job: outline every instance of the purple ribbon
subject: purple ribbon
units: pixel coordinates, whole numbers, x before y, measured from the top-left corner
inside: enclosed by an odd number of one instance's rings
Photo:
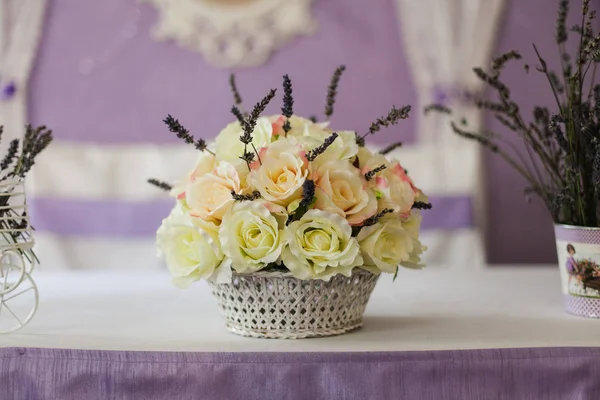
[[[15,83],[11,81],[12,82],[10,82],[6,84],[1,84],[0,100],[4,101],[9,100],[14,97],[15,94],[17,89]]]
[[[446,105],[452,100],[461,102],[466,103],[474,101],[474,94],[465,89],[461,88],[457,86],[448,86],[438,85],[433,88],[433,97],[435,104],[442,105]]]

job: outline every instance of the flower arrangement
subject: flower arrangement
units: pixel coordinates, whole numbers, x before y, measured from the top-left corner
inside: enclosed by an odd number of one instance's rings
[[[196,138],[176,119],[169,115],[164,121],[172,133],[199,151],[197,163],[184,178],[172,185],[152,178],[150,183],[170,193],[177,200],[174,208],[157,231],[157,243],[160,253],[164,255],[175,284],[184,287],[197,280],[204,279],[219,283],[231,282],[233,270],[240,274],[251,274],[260,271],[287,271],[300,280],[320,279],[326,281],[338,274],[350,276],[354,268],[361,268],[375,274],[385,273],[396,274],[399,265],[410,268],[422,268],[420,257],[425,248],[419,240],[420,210],[430,208],[427,198],[398,161],[385,157],[400,144],[394,144],[376,154],[365,147],[365,141],[371,135],[408,117],[411,106],[391,109],[387,116],[377,119],[365,133],[330,129],[328,120],[333,113],[338,84],[344,69],[343,65],[335,71],[328,89],[324,123],[294,115],[291,79],[287,75],[283,77],[283,106],[279,115],[261,116],[277,91],[272,90],[247,113],[242,110],[242,100],[232,74],[230,82],[235,102],[231,112],[237,119],[225,127],[211,144]]]
[[[40,262],[33,250],[34,242],[32,235],[33,227],[30,225],[24,186],[24,181],[28,173],[34,165],[37,157],[52,141],[52,132],[44,126],[34,127],[27,125],[23,137],[11,140],[7,145],[4,155],[0,160],[0,309],[6,308],[9,313],[5,313],[5,322],[0,316],[0,335],[10,333],[19,330],[29,323],[34,316],[38,306],[38,290],[31,276],[36,264]],[[15,314],[11,309],[8,302],[19,297],[19,311]],[[0,125],[0,140],[4,139],[4,130]],[[27,314],[22,313],[28,308]]]
[[[466,120],[452,124],[453,130],[460,136],[476,141],[501,157],[525,178],[529,186],[525,193],[534,193],[542,199],[556,223],[589,227],[600,227],[600,87],[595,81],[598,64],[600,60],[600,35],[594,32],[593,26],[595,11],[590,10],[589,0],[582,0],[581,23],[568,30],[567,23],[570,1],[560,0],[555,36],[560,58],[560,73],[554,72],[533,45],[539,65],[534,69],[546,77],[556,102],[554,111],[540,105],[533,108],[532,119],[528,120],[512,97],[510,88],[502,81],[502,72],[509,63],[522,58],[519,52],[513,51],[503,54],[493,60],[490,72],[480,68],[474,68],[474,72],[495,94],[496,100],[476,100],[477,107],[487,111],[525,143],[527,154],[523,155],[513,142],[499,134],[488,130],[473,131]],[[571,34],[575,35],[579,50],[573,57],[566,51],[566,44]],[[438,104],[426,107],[426,112],[433,111],[452,113],[450,109]],[[531,69],[525,64],[524,69],[527,74]]]
[[[24,203],[24,193],[16,189],[21,184],[35,163],[36,158],[53,140],[52,131],[44,126],[35,127],[27,125],[22,139],[13,139],[9,144],[4,156],[0,161],[0,233],[7,244],[29,243],[31,231],[29,224],[29,218]],[[30,255],[38,261],[33,251],[26,252],[19,246],[15,248],[31,263]],[[1,141],[4,128],[0,125],[0,139]],[[19,199],[10,201],[18,197]]]

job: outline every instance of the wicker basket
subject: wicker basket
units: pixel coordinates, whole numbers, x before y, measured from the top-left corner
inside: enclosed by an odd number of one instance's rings
[[[327,282],[320,280],[300,280],[294,277],[288,272],[259,272],[251,274],[234,274],[231,283],[225,284],[209,283],[226,320],[228,330],[239,335],[263,338],[280,338],[293,339],[339,335],[361,327],[363,314],[370,296],[379,276],[360,269],[355,269],[350,277],[339,275],[333,277]]]

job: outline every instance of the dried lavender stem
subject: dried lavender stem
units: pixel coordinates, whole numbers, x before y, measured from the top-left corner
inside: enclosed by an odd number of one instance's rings
[[[339,83],[341,77],[346,68],[343,64],[335,70],[332,76],[330,84],[328,88],[325,111],[325,115],[328,121],[334,111],[334,106],[336,99],[337,94],[337,90]]]
[[[240,95],[237,87],[235,74],[231,73],[229,79],[230,88],[231,88],[234,99],[234,103],[239,106],[242,104],[242,99]]]
[[[546,76],[548,81],[550,85],[556,102],[558,106],[561,113],[562,115],[563,113],[563,109],[557,93],[556,88],[548,72],[547,67],[545,60],[543,60],[535,44],[533,44],[533,47],[538,58],[542,66],[540,67],[542,68],[541,72]]]
[[[594,62],[594,63],[591,80],[589,93],[588,94],[588,101],[590,101],[592,97],[593,91],[593,90],[595,83],[597,68],[598,63]]]

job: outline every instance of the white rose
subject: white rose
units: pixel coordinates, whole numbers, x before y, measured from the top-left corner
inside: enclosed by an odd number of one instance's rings
[[[279,260],[283,244],[281,227],[276,217],[272,215],[267,207],[259,202],[251,201],[243,201],[235,204],[223,218],[219,237],[223,251],[227,257],[232,260],[232,267],[238,272],[242,273],[255,272]]]
[[[300,279],[320,279],[327,280],[338,273],[350,277],[353,268],[362,265],[363,260],[360,254],[360,249],[356,238],[351,237],[352,229],[346,220],[338,215],[333,213],[313,209],[308,211],[300,220],[291,223],[284,231],[284,238],[286,245],[282,254],[282,262],[292,273],[296,277]]]
[[[351,131],[335,131],[338,135],[337,137],[324,153],[317,156],[313,164],[317,166],[328,161],[335,160],[349,160],[355,156],[359,149],[355,139],[355,133]],[[300,143],[305,150],[309,151],[323,144],[326,139],[332,135],[333,131],[329,129],[325,129],[323,130],[315,130],[309,135],[299,136],[292,139]]]
[[[182,211],[180,207],[176,206],[168,217],[164,219],[157,233],[157,246],[159,250],[165,257],[168,268],[172,275],[174,284],[180,287],[188,287],[192,282],[202,279],[209,279],[224,282],[230,281],[231,275],[231,268],[220,248],[218,237],[218,226],[211,222],[192,218]]]
[[[408,260],[401,262],[402,266],[407,268],[416,269],[423,268],[424,266],[421,262],[421,256],[427,248],[419,240],[420,227],[422,219],[422,217],[419,210],[412,210],[407,219],[402,222],[404,228],[409,234],[413,241],[413,249],[410,254]]]
[[[264,199],[279,205],[286,206],[297,198],[301,197],[302,191],[302,186],[308,175],[308,163],[304,151],[296,145],[281,137],[280,139],[274,142],[267,148],[261,149],[260,154],[262,165],[258,162],[252,164],[253,169],[249,174],[247,178],[248,184],[259,191]]]
[[[316,199],[315,208],[336,213],[346,218],[351,225],[357,225],[361,223],[366,219],[374,215],[377,211],[378,205],[374,192],[366,187],[365,182],[358,169],[352,166],[348,161],[342,160],[333,160],[319,165],[312,175],[316,186]]]
[[[188,184],[185,194],[185,200],[192,216],[202,218],[206,220],[220,221],[225,214],[234,202],[231,192],[241,193],[242,189],[242,180],[235,166],[229,163],[222,161],[214,168],[212,172],[198,177]]]
[[[216,156],[219,161],[226,161],[230,162],[238,159],[243,155],[245,146],[239,139],[243,132],[239,122],[233,122],[221,131],[215,140],[215,152]],[[260,117],[257,121],[256,125],[252,134],[252,143],[256,149],[266,146],[271,142],[273,134],[273,122],[270,118],[264,117]],[[248,144],[248,149],[252,151],[252,146]]]
[[[361,229],[357,237],[361,249],[364,262],[364,268],[374,272],[379,272],[394,273],[401,262],[408,261],[413,250],[413,240],[407,230],[402,226],[402,222],[397,219],[390,219]]]

